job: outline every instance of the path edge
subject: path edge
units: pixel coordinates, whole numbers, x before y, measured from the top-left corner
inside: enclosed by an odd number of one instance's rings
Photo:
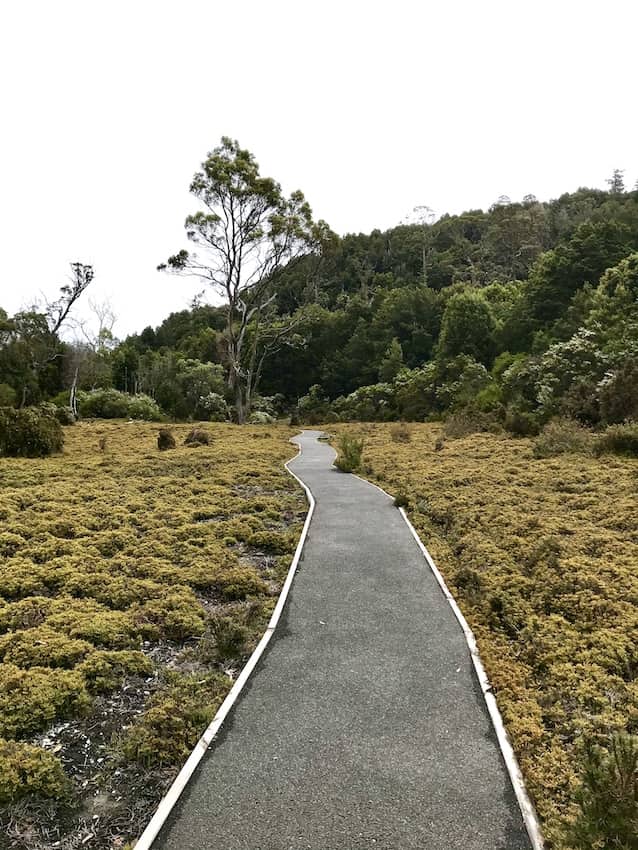
[[[211,722],[198,741],[159,805],[140,837],[133,845],[134,850],[149,850],[165,823],[204,755],[220,729],[229,712],[236,702],[267,646],[282,615],[299,563],[316,503],[311,491],[301,479],[289,468],[289,464],[302,454],[302,446],[297,443],[298,451],[296,455],[284,463],[284,469],[303,487],[309,505],[302,531],[291,564],[274,610],[267,627],[259,643],[247,661],[240,675],[227,695]]]
[[[409,529],[463,631],[477,677],[510,779],[533,850],[545,850],[545,845],[537,813],[527,791],[521,769],[515,754],[494,694],[492,686],[481,659],[475,636],[459,607],[445,580],[404,509],[401,506],[398,510]],[[378,485],[356,474],[352,473],[358,479],[382,492],[386,496],[394,501],[394,497]]]

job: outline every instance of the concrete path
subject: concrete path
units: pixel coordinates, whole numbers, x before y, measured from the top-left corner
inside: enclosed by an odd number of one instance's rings
[[[306,431],[297,440],[304,452],[290,467],[311,488],[317,503],[299,572],[283,617],[264,657],[154,845],[163,850],[342,850],[365,848],[388,850],[529,850],[530,845],[475,675],[463,633],[399,512],[380,490],[332,468],[333,449],[315,440],[319,432]]]

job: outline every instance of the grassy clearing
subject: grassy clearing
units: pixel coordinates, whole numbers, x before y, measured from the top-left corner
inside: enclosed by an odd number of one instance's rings
[[[63,840],[63,846],[118,847],[136,835],[183,760],[216,711],[264,629],[289,565],[307,508],[301,491],[281,465],[295,453],[287,441],[293,431],[280,426],[243,427],[215,424],[202,426],[212,437],[210,445],[183,446],[192,426],[174,426],[177,448],[161,452],[157,448],[158,425],[136,422],[83,422],[66,429],[64,454],[41,460],[0,459],[0,847],[43,849]]]
[[[586,763],[587,743],[595,742],[610,750],[610,734],[616,731],[638,732],[638,460],[613,456],[596,458],[582,452],[535,458],[533,441],[485,433],[444,440],[439,425],[411,424],[409,439],[395,437],[396,425],[376,425],[328,426],[337,434],[344,430],[365,436],[362,472],[405,501],[410,517],[432,553],[475,632],[508,729],[541,818],[549,845],[563,850],[576,845],[570,836],[577,816],[580,779]],[[604,843],[578,846],[612,846]]]

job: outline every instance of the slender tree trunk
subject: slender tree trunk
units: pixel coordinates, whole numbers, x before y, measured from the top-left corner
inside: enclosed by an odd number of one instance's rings
[[[244,395],[244,389],[241,381],[237,375],[234,388],[235,392],[235,405],[237,420],[238,424],[245,424],[247,416],[247,406]]]
[[[75,418],[78,419],[77,398],[77,386],[79,369],[80,368],[76,367],[72,384],[70,392],[70,407],[72,411]]]

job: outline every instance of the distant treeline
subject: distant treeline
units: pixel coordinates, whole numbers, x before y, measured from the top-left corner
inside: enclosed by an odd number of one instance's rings
[[[318,265],[316,256],[297,258],[278,279],[275,304],[267,319],[271,339],[276,338],[278,322],[294,320],[295,327],[264,361],[255,405],[276,414],[295,411],[304,420],[346,419],[428,419],[466,408],[498,418],[516,432],[533,431],[554,414],[570,416],[589,424],[621,422],[638,416],[638,191],[626,192],[617,171],[607,191],[582,189],[545,204],[528,195],[520,204],[503,199],[486,211],[475,210],[425,223],[327,240]],[[165,414],[179,418],[218,418],[227,415],[226,365],[224,361],[225,308],[196,304],[191,309],[171,314],[157,329],[149,327],[117,344],[90,346],[47,340],[59,348],[59,356],[34,372],[33,340],[48,333],[39,314],[0,315],[0,403],[31,404],[55,397],[61,404],[75,374],[80,392],[108,388],[152,397]]]

